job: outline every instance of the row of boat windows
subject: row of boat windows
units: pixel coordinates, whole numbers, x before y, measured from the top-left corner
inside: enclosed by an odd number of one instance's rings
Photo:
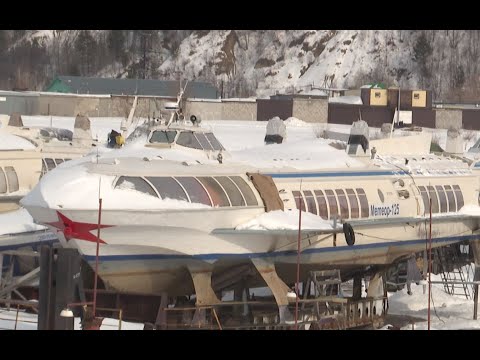
[[[353,218],[365,218],[369,216],[369,207],[366,195],[362,188],[355,189],[315,190],[313,192],[309,190],[303,191],[292,191],[296,204],[297,209],[301,209],[320,216],[324,219],[333,219],[334,216],[339,216],[344,219]],[[424,203],[425,212],[428,212],[430,207],[430,197],[432,200],[432,213],[457,212],[464,206],[464,199],[459,185],[437,185],[435,186],[418,186]]]
[[[333,219],[335,216],[344,219],[353,218],[365,218],[369,216],[369,207],[367,198],[364,189],[360,188],[350,188],[346,189],[334,189],[318,190],[292,191],[296,204],[297,209],[309,212],[313,214],[318,215],[324,219]]]
[[[14,168],[15,167],[7,166],[4,168],[0,167],[0,193],[4,194],[8,192],[9,193],[15,192],[19,190],[19,186],[18,177]]]
[[[464,199],[460,187],[457,185],[438,185],[434,186],[418,186],[423,200],[425,213],[429,213],[430,205],[430,198],[432,201],[432,213],[436,213],[455,212],[460,210],[464,205]]]
[[[43,175],[47,172],[52,170],[57,166],[66,161],[68,161],[72,159],[67,159],[55,158],[57,159],[49,158],[43,158],[42,161],[42,175]]]
[[[191,148],[203,150],[225,150],[221,144],[216,138],[213,133],[195,133],[191,131],[184,131],[180,133],[176,142],[179,145]],[[170,144],[174,142],[178,131],[170,130],[158,130],[153,132],[151,137],[149,141],[151,143],[163,143]]]
[[[156,197],[174,199],[211,206],[227,207],[232,206],[257,206],[258,202],[252,190],[245,180],[239,176],[191,177],[139,177],[121,176],[115,184],[115,188],[126,189],[132,189]]]

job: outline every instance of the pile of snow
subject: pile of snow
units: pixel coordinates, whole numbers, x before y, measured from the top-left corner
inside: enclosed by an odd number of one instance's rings
[[[459,294],[455,296],[449,295],[445,292],[442,284],[432,284],[431,323],[431,329],[438,330],[469,329],[476,329],[480,328],[480,321],[473,320],[473,300],[469,300]],[[408,295],[406,287],[402,290],[389,295],[389,314],[406,316],[410,316],[416,319],[414,326],[415,330],[426,330],[428,327],[427,321],[428,315],[428,283],[424,294],[423,285],[417,285],[413,282],[412,287],[412,295]],[[432,275],[432,281],[441,281],[440,275]],[[408,330],[412,329],[412,325],[406,325],[401,329]]]
[[[127,188],[112,188],[116,176],[104,176],[100,182],[100,174],[87,174],[87,166],[78,163],[84,162],[88,164],[89,158],[80,158],[66,163],[66,166],[58,167],[45,175],[40,183],[21,200],[22,205],[42,206],[56,208],[62,206],[66,208],[71,207],[79,209],[88,209],[97,208],[99,195],[102,199],[102,208],[106,210],[122,208],[133,209],[187,209],[193,209],[210,208],[206,205],[173,199],[163,199],[135,190]],[[69,194],[68,198],[64,194]]]
[[[459,211],[459,213],[467,215],[478,216],[480,216],[480,206],[476,205],[464,205]]]
[[[0,308],[1,315],[0,324],[0,329],[17,330],[37,330],[38,315],[36,314],[27,313],[23,310],[19,310],[18,315],[16,309],[9,310],[5,308]],[[99,330],[119,330],[119,319],[104,318]],[[121,330],[143,330],[144,324],[142,323],[136,323],[121,321]],[[74,330],[81,330],[81,318],[74,318]]]
[[[288,212],[277,210],[262,214],[255,218],[243,224],[237,225],[236,230],[296,230],[299,226],[299,210],[294,209]],[[318,216],[303,211],[302,215],[301,228],[304,229],[310,229],[333,230],[333,223],[330,221],[324,220]]]
[[[310,127],[313,125],[297,118],[293,117],[288,117],[284,122],[287,126],[298,127]]]
[[[280,144],[275,144],[231,152],[231,162],[239,162],[265,170],[276,169],[316,170],[321,169],[353,167],[359,168],[366,165],[358,160],[349,156],[345,151],[335,149],[329,145],[327,140],[321,139],[317,139],[313,131],[310,131],[310,138],[296,141],[292,141],[289,134],[289,142]]]
[[[27,210],[22,208],[18,210],[1,214],[0,215],[0,235],[11,234],[33,231],[42,230],[47,228],[45,227],[34,223],[33,219],[30,215]]]
[[[363,103],[360,97],[358,96],[342,96],[338,97],[333,97],[329,98],[329,103],[335,103],[352,104],[363,105]]]

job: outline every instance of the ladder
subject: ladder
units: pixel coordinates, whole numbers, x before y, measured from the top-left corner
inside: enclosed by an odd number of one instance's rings
[[[341,283],[342,283],[339,269],[332,269],[334,270],[312,271],[311,270],[310,275],[311,279],[314,284],[316,291],[319,296],[330,296],[335,295],[340,297],[342,296]]]
[[[327,296],[343,297],[341,286],[342,282],[339,269],[335,269],[331,270],[315,271],[310,271],[309,275],[309,279],[307,280],[307,284],[313,283],[314,287],[314,297],[329,297]],[[325,309],[326,314],[333,315],[335,314],[335,305],[331,304],[327,301],[323,304],[325,304]],[[320,319],[322,311],[318,303],[316,303],[316,314]],[[304,291],[304,297],[307,295],[308,291]],[[305,304],[302,304],[302,310],[303,310]]]
[[[472,285],[467,283],[472,281],[471,277],[473,273],[473,268],[471,262],[467,261],[469,254],[462,250],[462,245],[457,244],[435,249],[435,264],[444,286],[445,292],[450,295],[456,295],[465,296],[466,299],[472,299],[473,290]]]

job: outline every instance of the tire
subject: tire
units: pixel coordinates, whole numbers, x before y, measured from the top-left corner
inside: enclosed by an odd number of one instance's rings
[[[350,246],[353,246],[355,242],[355,235],[354,231],[352,227],[349,223],[344,223],[343,226],[343,230],[347,244]]]
[[[190,121],[195,122],[197,121],[197,117],[195,115],[191,115],[190,120]]]

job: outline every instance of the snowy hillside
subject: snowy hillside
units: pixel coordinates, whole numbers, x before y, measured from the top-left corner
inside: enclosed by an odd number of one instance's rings
[[[170,79],[179,77],[211,81],[222,91],[225,97],[258,95],[266,96],[279,92],[308,92],[324,86],[341,87],[357,87],[368,82],[378,82],[405,87],[420,87],[433,90],[435,99],[472,98],[480,94],[476,80],[479,76],[478,61],[480,57],[480,31],[440,30],[204,30],[199,31],[175,30],[5,30],[0,32],[0,85],[5,84],[2,68],[2,56],[23,56],[16,66],[15,82],[29,88],[44,87],[56,74],[116,77],[140,77]],[[38,53],[31,60],[22,49],[29,46]],[[39,75],[32,70],[42,68]]]

